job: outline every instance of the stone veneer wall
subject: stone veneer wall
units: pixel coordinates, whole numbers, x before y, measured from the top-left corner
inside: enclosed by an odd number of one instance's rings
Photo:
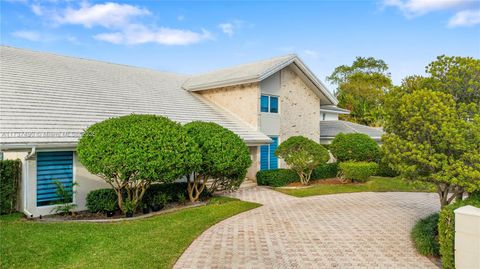
[[[302,80],[291,68],[288,67],[281,70],[281,84],[280,107],[280,114],[281,118],[280,123],[280,142],[284,141],[292,136],[300,135],[305,136],[317,142],[320,142],[320,99]]]
[[[210,101],[228,111],[238,118],[250,125],[256,130],[258,130],[259,106],[259,87],[258,83],[251,83],[249,84],[245,84],[200,91],[198,93]]]

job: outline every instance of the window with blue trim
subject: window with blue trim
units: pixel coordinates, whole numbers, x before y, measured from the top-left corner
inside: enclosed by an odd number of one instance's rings
[[[278,113],[279,110],[278,105],[278,96],[261,95],[261,112],[267,112],[274,113]]]
[[[278,169],[278,159],[275,155],[274,153],[278,146],[278,137],[276,136],[271,136],[272,142],[270,145],[264,145],[260,146],[260,170],[263,170]]]
[[[58,181],[63,184],[66,190],[72,192],[72,201],[73,199],[73,152],[69,151],[61,151],[57,152],[37,152],[37,206],[53,205],[60,202],[61,198],[57,195],[55,181]]]

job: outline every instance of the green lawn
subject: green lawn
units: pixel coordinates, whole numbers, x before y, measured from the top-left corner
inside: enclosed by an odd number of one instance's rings
[[[276,188],[277,191],[297,197],[305,197],[309,196],[330,194],[360,192],[386,192],[390,191],[403,192],[435,192],[434,186],[422,184],[413,184],[397,178],[371,177],[369,181],[363,184],[348,184],[326,185],[314,185],[310,187],[296,189]]]
[[[45,223],[21,220],[18,214],[0,217],[0,268],[170,268],[192,241],[213,224],[239,213],[258,207],[260,205],[229,198],[215,198],[210,201],[209,205],[195,208],[186,209],[172,213],[139,220],[135,220],[116,223]]]

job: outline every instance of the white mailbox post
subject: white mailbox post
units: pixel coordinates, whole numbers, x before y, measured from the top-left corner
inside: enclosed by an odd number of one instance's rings
[[[480,208],[469,206],[465,206],[455,210],[455,265],[456,269],[474,269],[472,268],[480,269]]]

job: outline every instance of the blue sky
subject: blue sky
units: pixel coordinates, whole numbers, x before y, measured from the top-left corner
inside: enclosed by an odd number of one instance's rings
[[[371,56],[382,59],[389,65],[393,80],[397,85],[406,75],[423,74],[424,66],[441,54],[480,57],[480,0],[401,0],[353,1],[284,1],[278,2],[202,1],[72,1],[2,0],[1,5],[1,44],[80,57],[182,73],[195,73],[290,53],[297,53],[322,81],[336,66],[351,63],[356,56]]]

